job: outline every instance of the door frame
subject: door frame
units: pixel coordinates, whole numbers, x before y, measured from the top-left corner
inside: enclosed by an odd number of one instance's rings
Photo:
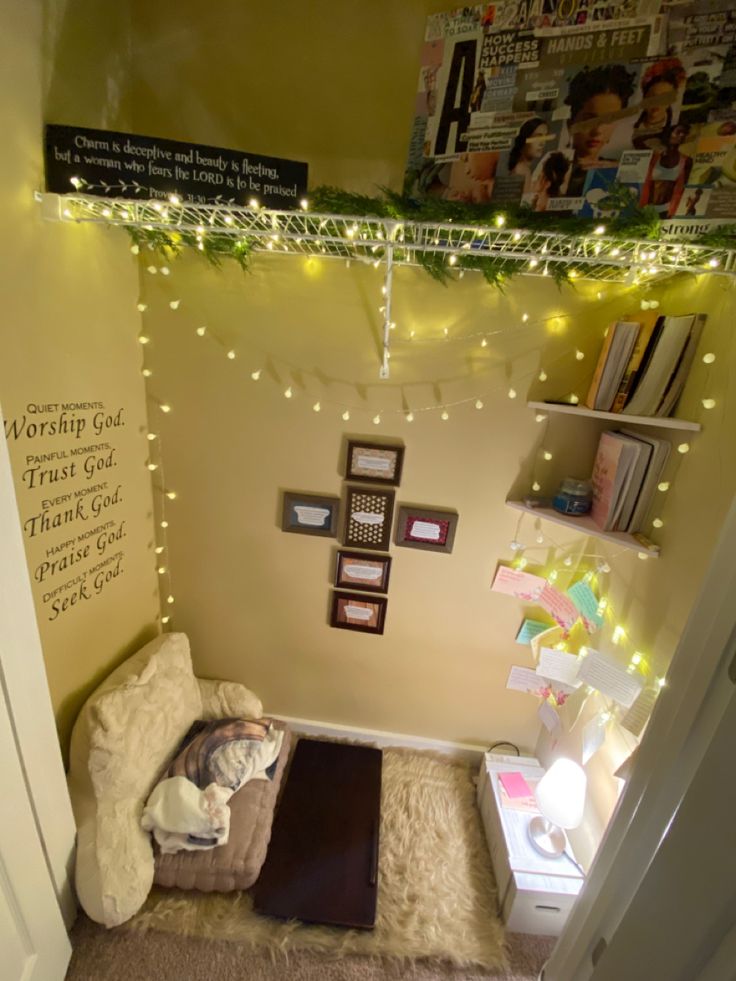
[[[626,785],[587,878],[586,885],[541,976],[546,981],[586,981],[594,976],[595,963],[621,922],[678,807],[701,762],[735,689],[727,674],[736,649],[736,562],[736,502],[734,498],[697,598],[672,659],[666,686],[659,696]]]
[[[72,885],[76,832],[50,696],[23,541],[19,514],[0,406],[0,575],[0,679],[4,685],[14,737],[22,767],[35,822],[52,882],[67,928],[74,922],[77,907]]]

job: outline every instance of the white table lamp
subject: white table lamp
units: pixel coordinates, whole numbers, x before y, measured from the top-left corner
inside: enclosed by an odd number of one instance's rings
[[[563,829],[570,829],[578,827],[582,821],[585,801],[587,777],[581,766],[568,758],[558,758],[540,779],[535,791],[535,797],[541,816],[535,816],[529,823],[529,837],[536,850],[548,857],[558,857],[565,851],[566,837]]]

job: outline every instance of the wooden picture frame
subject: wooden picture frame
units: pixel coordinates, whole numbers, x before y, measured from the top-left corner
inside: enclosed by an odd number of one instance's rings
[[[398,546],[402,546],[447,553],[452,552],[459,515],[453,511],[437,510],[401,505],[399,509],[395,541]]]
[[[316,495],[285,491],[283,497],[281,531],[317,536],[336,537],[340,508],[340,498],[326,495]]]
[[[349,440],[347,446],[345,477],[351,481],[398,486],[400,484],[404,453],[404,445],[378,444],[360,440]]]
[[[387,598],[383,596],[371,596],[364,594],[333,591],[330,619],[330,626],[338,628],[378,634],[383,634],[384,630],[387,604]]]
[[[395,494],[393,490],[385,490],[381,488],[348,486],[346,492],[345,518],[342,541],[343,545],[352,548],[386,551],[390,545]]]
[[[371,592],[386,593],[388,588],[392,558],[388,555],[376,555],[368,553],[348,551],[341,549],[337,551],[334,578],[334,585],[339,588]]]

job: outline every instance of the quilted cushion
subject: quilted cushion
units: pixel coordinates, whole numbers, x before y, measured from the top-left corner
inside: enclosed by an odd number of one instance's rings
[[[89,696],[74,726],[71,745],[69,785],[78,831],[75,886],[82,906],[91,918],[111,928],[130,918],[142,906],[153,881],[153,854],[150,838],[139,826],[143,805],[162,768],[202,709],[201,691],[193,674],[188,638],[179,632],[159,636],[122,664]]]
[[[182,851],[173,854],[161,854],[156,848],[155,867],[155,882],[163,887],[224,892],[247,889],[256,881],[266,856],[277,796],[289,752],[290,734],[284,723],[275,721],[274,725],[285,730],[282,746],[273,780],[250,780],[228,801],[231,809],[230,831],[228,843],[205,851],[192,852]]]

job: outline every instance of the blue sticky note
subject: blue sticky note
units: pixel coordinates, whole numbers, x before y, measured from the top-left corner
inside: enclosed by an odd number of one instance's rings
[[[522,624],[516,638],[516,642],[520,644],[529,644],[534,637],[550,628],[550,624],[530,619],[525,619]]]
[[[604,618],[598,609],[599,601],[586,581],[580,580],[574,584],[567,590],[567,594],[579,611],[585,623],[586,628],[590,633],[597,630],[604,624]]]

